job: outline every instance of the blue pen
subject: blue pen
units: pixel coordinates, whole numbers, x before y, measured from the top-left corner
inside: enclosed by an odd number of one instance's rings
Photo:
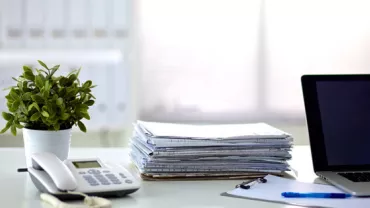
[[[283,192],[281,195],[287,198],[348,198],[352,196],[350,194],[342,193],[307,193],[289,192]]]

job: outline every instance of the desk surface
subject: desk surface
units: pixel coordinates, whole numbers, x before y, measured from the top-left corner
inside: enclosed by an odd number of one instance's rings
[[[143,181],[142,186],[138,191],[126,197],[118,199],[113,199],[113,207],[138,208],[156,207],[167,208],[177,207],[188,208],[193,207],[197,208],[246,207],[280,208],[283,207],[295,207],[279,204],[220,196],[220,193],[233,189],[234,186],[243,180],[223,180],[221,181],[167,181],[163,182],[151,181]],[[25,207],[36,208],[41,207],[45,208],[49,206],[42,206],[39,199],[39,193],[32,183],[27,173],[17,173],[16,169],[25,166],[24,152],[22,148],[0,148],[0,164],[2,164],[0,171],[0,196],[2,207]],[[90,157],[97,157],[101,158],[103,162],[110,162],[127,166],[130,163],[127,155],[127,149],[113,148],[72,148],[70,152],[70,158],[77,157],[87,158]],[[292,152],[293,156],[291,164],[298,172],[297,180],[308,182],[312,182],[318,178],[313,173],[309,146],[295,146]]]

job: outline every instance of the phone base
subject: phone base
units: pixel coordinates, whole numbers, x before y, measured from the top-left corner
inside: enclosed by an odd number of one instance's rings
[[[47,193],[52,195],[56,197],[61,200],[79,200],[84,199],[84,197],[79,195],[72,194],[68,194],[68,192],[60,192],[60,191],[56,189],[53,191],[48,190],[44,185],[31,174],[29,174],[31,178],[32,181],[38,190],[43,193]],[[101,192],[83,193],[89,196],[94,196],[108,198],[116,198],[123,197],[129,194],[136,192],[139,188],[135,189],[130,189],[126,190],[114,191]]]

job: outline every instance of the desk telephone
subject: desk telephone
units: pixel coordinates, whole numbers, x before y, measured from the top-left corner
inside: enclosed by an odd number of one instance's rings
[[[45,152],[41,153],[36,153],[32,155],[32,167],[28,167],[28,171],[35,186],[42,192],[51,194],[62,199],[74,198],[73,195],[68,194],[67,191],[80,192],[88,195],[97,196],[123,196],[134,192],[138,190],[140,186],[139,182],[126,170],[122,168],[109,168],[98,159],[68,159],[63,162],[56,156],[53,154]]]

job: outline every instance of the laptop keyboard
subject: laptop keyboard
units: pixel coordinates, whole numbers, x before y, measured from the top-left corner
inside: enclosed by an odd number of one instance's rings
[[[347,172],[343,173],[337,173],[340,175],[354,182],[370,182],[370,172]]]

